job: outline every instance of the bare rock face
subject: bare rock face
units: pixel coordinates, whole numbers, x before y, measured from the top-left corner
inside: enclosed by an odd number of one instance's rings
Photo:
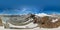
[[[60,18],[53,17],[45,16],[44,17],[38,18],[36,16],[34,20],[36,24],[37,23],[40,28],[56,28],[60,26]],[[52,22],[52,20],[56,21],[57,22]],[[57,19],[59,20],[56,20]]]
[[[2,26],[2,21],[0,17],[0,26]]]

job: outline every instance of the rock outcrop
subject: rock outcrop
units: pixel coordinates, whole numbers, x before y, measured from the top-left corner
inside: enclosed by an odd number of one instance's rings
[[[0,26],[4,25],[2,23],[1,17],[0,19]]]
[[[46,16],[42,17],[37,17],[39,18],[35,17],[34,22],[35,23],[39,24],[38,25],[38,27],[43,28],[58,28],[60,25],[60,18],[56,17],[53,17]],[[57,22],[52,22],[52,20],[56,21]],[[56,20],[57,19],[59,20]]]

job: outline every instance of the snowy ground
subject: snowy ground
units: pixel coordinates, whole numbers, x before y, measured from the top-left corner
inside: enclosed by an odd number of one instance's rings
[[[0,27],[0,30],[60,30],[60,26],[59,28],[49,29],[39,28],[39,27],[32,29],[5,29],[2,27]]]
[[[33,29],[4,29],[4,27],[0,26],[0,30],[60,30],[60,26],[59,28],[47,29],[37,27]],[[32,25],[30,27],[36,26],[31,24],[33,23],[31,23],[27,26]]]
[[[0,27],[0,30],[60,30],[60,26],[59,28],[47,29],[37,27],[33,29],[4,29],[4,27]],[[41,14],[36,14],[36,15],[40,16],[44,16],[48,15],[43,13]],[[33,27],[36,26],[31,23],[28,25],[25,26]],[[50,16],[50,15],[49,14],[49,16]]]

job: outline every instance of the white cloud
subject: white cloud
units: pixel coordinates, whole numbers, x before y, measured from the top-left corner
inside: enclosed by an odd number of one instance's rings
[[[22,11],[26,11],[27,9],[28,8],[23,8]]]

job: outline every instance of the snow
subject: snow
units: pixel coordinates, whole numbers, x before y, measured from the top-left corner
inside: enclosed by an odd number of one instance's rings
[[[60,30],[60,26],[59,28],[48,29],[46,28],[41,28],[37,27],[33,29],[4,29],[4,27],[2,26],[0,26],[0,30]],[[32,26],[34,26],[33,24]],[[30,25],[31,25],[31,24],[30,23]]]
[[[41,17],[48,16],[52,16],[45,13],[40,13],[38,14],[34,14]]]
[[[57,19],[53,19],[54,20],[50,21],[54,23],[59,20]]]
[[[60,30],[60,27],[51,29],[43,28],[35,27],[37,28],[31,29],[3,29],[5,28],[1,26],[0,29],[1,30]],[[30,24],[23,26],[19,26],[22,27],[28,27],[29,28],[37,26],[37,24],[30,23]],[[36,15],[41,17],[46,16],[52,16],[44,13],[38,13],[40,14],[36,14]],[[58,19],[54,20],[57,21],[57,20]],[[17,25],[17,27],[18,27],[18,26]]]

